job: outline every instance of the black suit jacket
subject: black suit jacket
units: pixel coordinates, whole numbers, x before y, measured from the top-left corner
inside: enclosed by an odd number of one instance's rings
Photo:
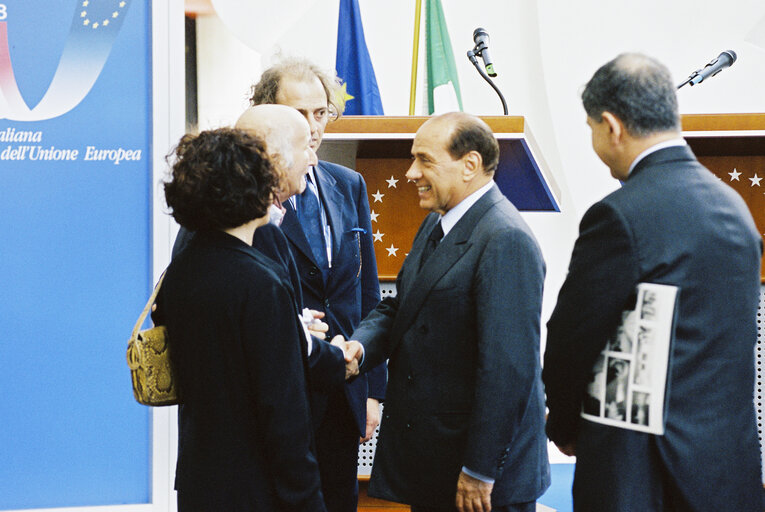
[[[281,227],[289,242],[300,276],[304,306],[324,312],[329,326],[329,338],[341,333],[348,340],[354,328],[379,302],[380,294],[366,186],[360,174],[345,167],[321,160],[315,170],[317,186],[332,232],[332,267],[325,281],[318,267],[293,207],[289,202],[285,203],[286,211]],[[385,387],[387,376],[385,365],[381,364],[367,375],[360,376],[345,385],[345,396],[361,437],[366,433],[366,398],[370,397],[382,400],[385,396]],[[319,421],[328,399],[327,395],[314,395],[312,398]]]
[[[583,218],[567,276],[549,324],[543,373],[549,410],[548,436],[559,445],[577,441],[575,501],[578,510],[653,510],[661,496],[652,495],[663,486],[656,485],[642,493],[636,483],[659,481],[693,510],[761,510],[760,461],[753,401],[754,375],[754,351],[757,335],[756,319],[760,290],[761,239],[743,199],[697,162],[689,147],[669,147],[650,154],[637,164],[624,186],[590,208]],[[578,417],[591,367],[621,318],[640,281],[673,285],[680,288],[674,342],[669,373],[665,436],[655,436],[593,424]]]
[[[419,272],[418,268],[425,243],[439,217],[432,212],[422,224],[397,279],[398,296],[385,298],[354,332],[353,338],[361,341],[366,349],[362,371],[389,358],[389,384],[369,490],[371,496],[417,505],[435,507],[454,507],[458,476],[463,466],[496,480],[492,496],[494,507],[535,500],[549,486],[550,478],[544,430],[544,409],[540,371],[539,326],[545,266],[534,236],[517,211],[495,185],[473,205],[444,238]]]
[[[312,448],[312,437],[304,361],[305,344],[293,304],[295,300],[288,282],[280,275],[274,263],[246,244],[223,232],[200,232],[195,235],[188,248],[174,259],[168,269],[157,302],[156,321],[167,326],[172,360],[183,403],[179,409],[179,439],[176,486],[183,503],[193,503],[198,510],[325,510],[321,494],[318,467]]]

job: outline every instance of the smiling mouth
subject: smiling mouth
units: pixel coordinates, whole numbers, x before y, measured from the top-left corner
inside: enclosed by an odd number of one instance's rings
[[[431,190],[431,186],[427,185],[425,186],[417,186],[418,191],[419,193],[423,193],[427,192]]]

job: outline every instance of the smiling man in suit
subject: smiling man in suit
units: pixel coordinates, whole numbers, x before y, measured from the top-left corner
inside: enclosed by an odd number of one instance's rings
[[[566,279],[549,323],[543,374],[549,410],[547,434],[565,454],[577,456],[573,492],[576,511],[761,511],[760,457],[753,399],[756,320],[760,289],[761,238],[743,199],[700,164],[682,138],[674,83],[667,68],[653,59],[639,54],[622,54],[597,70],[581,94],[595,152],[623,186],[591,207],[583,217]],[[635,288],[640,282],[678,286],[679,292],[667,381],[664,435],[652,435],[580,419],[580,411],[594,363],[621,321],[623,310],[635,307]]]
[[[285,212],[281,227],[289,242],[300,276],[304,306],[324,313],[324,320],[329,326],[329,336],[348,336],[358,324],[379,302],[380,294],[366,186],[360,173],[323,160],[309,168],[300,190],[284,204]],[[358,497],[357,470],[359,441],[371,438],[380,420],[379,401],[384,398],[387,371],[383,362],[368,374],[347,383],[340,391],[329,393],[313,392],[311,398],[316,430],[316,444],[324,497],[329,512],[356,512]],[[274,103],[293,107],[305,117],[311,129],[310,148],[317,151],[322,141],[324,130],[330,118],[341,114],[343,108],[339,98],[340,83],[335,76],[304,60],[287,59],[266,70],[252,89],[251,104],[258,105]]]
[[[405,176],[417,186],[420,207],[431,211],[422,224],[397,278],[397,297],[386,297],[355,331],[352,338],[361,341],[365,350],[362,372],[389,358],[389,381],[385,409],[369,489],[369,495],[412,505],[412,512],[449,511],[535,511],[535,501],[549,485],[550,477],[544,433],[544,409],[540,369],[540,317],[545,266],[537,241],[515,207],[501,193],[493,180],[499,157],[498,142],[488,126],[476,116],[452,112],[426,121],[417,132],[412,148],[413,163]]]

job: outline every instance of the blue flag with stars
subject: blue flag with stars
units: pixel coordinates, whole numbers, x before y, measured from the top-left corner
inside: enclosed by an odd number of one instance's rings
[[[340,0],[336,60],[336,68],[338,75],[344,82],[343,89],[346,101],[344,114],[357,115],[384,115],[379,91],[374,71],[365,40],[358,0]]]

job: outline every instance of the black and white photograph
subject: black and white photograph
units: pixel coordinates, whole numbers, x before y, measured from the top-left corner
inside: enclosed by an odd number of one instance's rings
[[[605,416],[610,419],[626,421],[626,412],[627,390],[630,362],[623,359],[611,359],[608,363],[606,393]]]
[[[648,393],[636,391],[632,395],[631,418],[631,422],[634,424],[648,426],[649,424],[650,397]]]

